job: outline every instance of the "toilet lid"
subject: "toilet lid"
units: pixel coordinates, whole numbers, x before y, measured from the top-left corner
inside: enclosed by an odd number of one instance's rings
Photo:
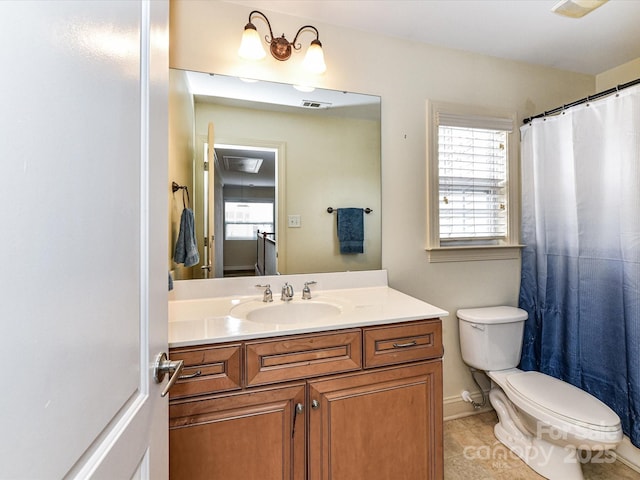
[[[461,309],[457,311],[457,317],[461,320],[474,323],[483,324],[496,324],[522,322],[528,318],[528,312],[519,308],[508,306],[497,306],[495,307],[485,307],[466,309]]]
[[[527,371],[507,376],[506,380],[509,386],[522,396],[553,414],[570,420],[576,423],[584,424],[599,430],[610,430],[619,428],[620,420],[616,413],[599,400],[586,392],[570,384],[539,372]]]

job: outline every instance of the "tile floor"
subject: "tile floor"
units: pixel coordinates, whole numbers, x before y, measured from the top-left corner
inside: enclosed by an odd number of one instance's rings
[[[493,433],[493,427],[498,422],[494,411],[444,422],[444,440],[445,480],[544,480],[544,478],[536,473],[502,445],[495,437]],[[640,480],[640,473],[636,472],[617,460],[615,463],[591,463],[583,465],[584,480]]]

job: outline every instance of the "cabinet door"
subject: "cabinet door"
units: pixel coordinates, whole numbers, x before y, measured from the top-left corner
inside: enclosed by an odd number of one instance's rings
[[[305,385],[300,383],[290,386],[173,402],[170,406],[169,463],[171,480],[218,480],[245,480],[254,479],[303,480],[305,475],[305,415],[297,410],[297,404],[304,405]]]
[[[314,381],[309,383],[309,397],[311,408],[309,415],[309,454],[308,479],[313,480],[351,480],[355,479],[384,480],[400,478],[404,480],[443,479],[442,422],[442,367],[440,361],[434,361]]]

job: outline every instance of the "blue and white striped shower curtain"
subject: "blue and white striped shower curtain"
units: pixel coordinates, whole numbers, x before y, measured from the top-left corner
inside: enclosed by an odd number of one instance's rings
[[[538,370],[571,383],[589,392],[607,404],[620,416],[624,431],[635,445],[640,447],[640,86],[634,86],[605,98],[574,107],[557,116],[535,120],[521,128],[522,194],[522,240],[524,244],[519,305],[529,313],[525,328],[521,369]]]

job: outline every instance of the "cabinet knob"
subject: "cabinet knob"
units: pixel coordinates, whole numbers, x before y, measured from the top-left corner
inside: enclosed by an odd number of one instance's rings
[[[311,407],[314,410],[316,410],[320,408],[320,403],[316,400],[312,400]]]

